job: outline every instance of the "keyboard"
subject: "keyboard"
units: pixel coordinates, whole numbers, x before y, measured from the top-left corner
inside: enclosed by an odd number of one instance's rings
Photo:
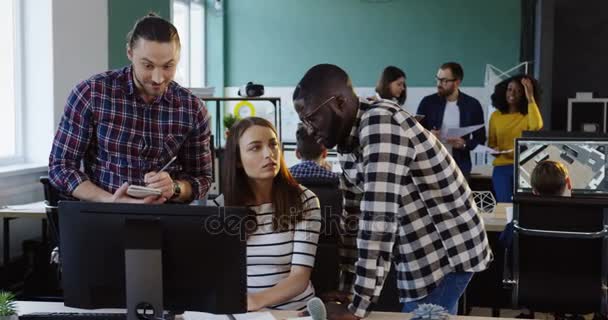
[[[122,313],[75,313],[62,312],[58,313],[34,313],[26,314],[19,316],[19,320],[60,320],[64,319],[69,320],[126,320],[126,314]]]

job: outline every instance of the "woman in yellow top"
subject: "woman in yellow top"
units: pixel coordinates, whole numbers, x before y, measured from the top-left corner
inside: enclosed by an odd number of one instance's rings
[[[543,120],[536,102],[539,94],[538,86],[534,79],[521,75],[506,80],[496,85],[492,100],[493,105],[497,110],[492,113],[489,124],[489,137],[488,146],[500,152],[493,163],[494,167],[492,180],[497,202],[512,202],[514,175],[514,149],[515,139],[521,136],[523,131],[537,131],[543,127]]]

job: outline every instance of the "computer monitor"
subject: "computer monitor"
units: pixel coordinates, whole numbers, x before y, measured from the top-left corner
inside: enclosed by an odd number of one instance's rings
[[[65,306],[88,309],[107,308],[127,308],[127,320],[138,310],[153,308],[157,319],[163,316],[163,310],[181,311],[186,310],[223,314],[246,313],[246,242],[245,227],[248,223],[247,208],[221,207],[210,207],[166,204],[160,205],[123,204],[64,201],[59,203],[60,244],[64,297]]]
[[[572,193],[589,196],[603,196],[608,195],[608,178],[606,174],[608,155],[608,138],[604,137],[591,138],[587,137],[547,137],[538,136],[520,138],[516,140],[515,179],[515,194],[522,193],[532,193],[531,180],[532,172],[538,163],[545,160],[551,160],[560,162],[568,169],[572,184]]]

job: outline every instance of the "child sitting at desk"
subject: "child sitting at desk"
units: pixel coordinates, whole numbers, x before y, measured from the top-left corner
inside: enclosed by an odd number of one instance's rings
[[[249,312],[265,308],[295,310],[302,310],[306,308],[307,301],[314,297],[315,293],[310,280],[311,272],[314,265],[318,239],[321,226],[321,216],[319,202],[315,194],[297,183],[288,171],[273,124],[262,118],[250,117],[241,120],[232,127],[229,133],[225,150],[225,163],[222,180],[223,190],[223,204],[227,206],[247,206],[254,212],[257,223],[255,230],[247,232],[247,273],[248,289],[247,302]]]

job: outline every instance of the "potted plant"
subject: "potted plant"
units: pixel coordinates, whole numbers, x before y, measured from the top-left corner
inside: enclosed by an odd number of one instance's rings
[[[223,121],[224,127],[226,131],[225,132],[225,136],[227,139],[228,133],[231,128],[238,120],[238,118],[234,115],[230,113],[224,116]]]
[[[15,296],[13,293],[6,291],[0,291],[0,320],[18,320],[17,311],[17,304],[15,300]]]

